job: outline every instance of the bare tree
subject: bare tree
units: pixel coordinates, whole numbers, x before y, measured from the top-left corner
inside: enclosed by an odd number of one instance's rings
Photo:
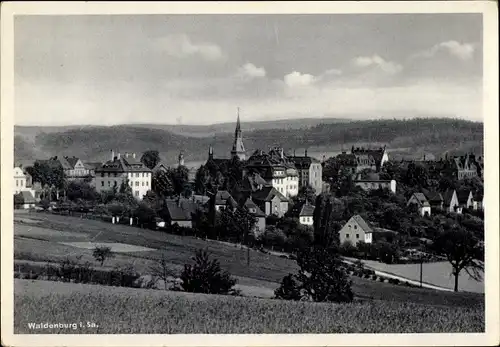
[[[164,289],[166,290],[168,287],[168,279],[171,277],[176,277],[177,273],[169,267],[169,263],[168,263],[164,253],[162,253],[161,259],[156,259],[154,263],[149,267],[149,271],[153,278],[158,278],[164,282]]]

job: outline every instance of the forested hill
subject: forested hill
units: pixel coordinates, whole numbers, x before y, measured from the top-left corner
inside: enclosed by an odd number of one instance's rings
[[[312,152],[320,152],[337,151],[342,147],[346,149],[353,145],[386,144],[390,151],[398,151],[409,156],[416,155],[424,151],[440,156],[447,152],[451,154],[471,151],[482,153],[483,139],[483,123],[449,119],[416,119],[407,120],[376,120],[323,124],[301,129],[280,128],[272,129],[264,129],[242,132],[246,149],[250,152],[258,148],[266,150],[271,146],[279,145],[290,151],[294,149],[300,150],[307,148]],[[214,136],[194,137],[177,134],[161,129],[153,129],[142,126],[114,126],[110,127],[83,127],[45,133],[42,128],[34,138],[30,139],[20,135],[15,137],[15,159],[32,159],[54,155],[74,155],[92,161],[108,159],[111,148],[116,151],[141,153],[149,149],[157,149],[168,162],[174,162],[180,150],[184,151],[186,161],[197,161],[206,159],[209,145],[214,144],[215,155],[223,157],[228,155],[232,144],[233,133],[219,133]]]

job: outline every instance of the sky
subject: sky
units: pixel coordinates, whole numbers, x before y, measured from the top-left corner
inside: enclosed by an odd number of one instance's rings
[[[15,83],[15,124],[20,125],[107,125],[137,123],[183,124],[209,124],[234,121],[239,106],[242,121],[323,117],[363,119],[426,117],[449,117],[482,121],[482,14],[383,14],[225,15],[186,15],[16,16],[14,25]]]

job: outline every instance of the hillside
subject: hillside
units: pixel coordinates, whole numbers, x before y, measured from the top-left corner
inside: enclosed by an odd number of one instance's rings
[[[379,145],[386,144],[393,158],[404,157],[420,157],[423,152],[430,152],[439,157],[446,153],[453,154],[468,151],[482,153],[483,139],[483,123],[441,118],[437,119],[416,119],[407,120],[377,120],[329,123],[323,123],[301,129],[286,127],[279,121],[266,124],[276,128],[248,131],[248,125],[242,124],[245,147],[249,153],[258,148],[266,150],[270,146],[281,145],[288,153],[295,149],[299,153],[307,147],[310,154],[318,156],[349,148],[353,145]],[[108,158],[111,149],[122,152],[135,152],[139,154],[148,149],[157,149],[168,163],[174,163],[180,150],[184,151],[186,161],[198,161],[206,159],[209,146],[215,142],[214,151],[216,156],[227,156],[231,148],[233,132],[219,132],[210,136],[186,136],[162,129],[149,128],[145,125],[124,126],[66,128],[60,132],[50,128],[48,132],[42,127],[39,132],[31,126],[29,130],[34,137],[30,139],[25,127],[16,127],[15,150],[15,159],[33,159],[40,155],[73,155],[91,160],[104,160]],[[201,127],[184,130],[201,132],[204,128],[208,131],[215,128]],[[229,124],[224,126],[234,128],[234,124]]]

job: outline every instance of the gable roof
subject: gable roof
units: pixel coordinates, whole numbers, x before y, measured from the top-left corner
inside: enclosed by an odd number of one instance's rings
[[[460,204],[466,204],[469,197],[472,192],[471,190],[465,189],[459,189],[461,190],[457,191],[457,197]]]
[[[195,201],[190,200],[186,199],[174,200],[168,199],[170,200],[166,200],[166,206],[170,217],[172,221],[192,221],[192,213],[194,213],[202,207]]]
[[[166,168],[170,167],[163,162],[164,161],[159,161],[152,170],[154,172],[155,172],[161,169],[162,168],[168,169]]]
[[[430,205],[426,197],[423,193],[419,192],[417,192],[412,194],[412,197],[415,197],[416,200],[420,206],[426,207],[430,206]]]
[[[452,199],[455,192],[455,190],[453,189],[448,189],[442,194],[444,203],[447,205],[449,205],[450,204]]]
[[[256,209],[254,213],[250,212],[253,214],[258,217],[265,217],[265,213],[252,201],[252,198],[248,197],[243,206],[249,210],[252,209]]]
[[[277,196],[282,202],[288,202],[289,200],[281,193],[275,188],[271,186],[265,186],[263,188],[252,193],[252,197],[253,199],[267,202],[272,200],[273,198]]]
[[[356,222],[365,232],[372,232],[372,229],[366,221],[359,215],[355,215],[349,219]]]
[[[304,203],[299,214],[299,216],[313,216],[315,208],[315,206],[311,205],[310,204],[306,202],[305,205]]]
[[[64,160],[65,158],[71,168],[74,169],[75,166],[79,160],[79,158],[72,156],[74,157],[65,157]]]
[[[443,195],[440,193],[436,191],[424,190],[423,192],[427,199],[430,203],[440,203],[444,201]]]
[[[90,170],[94,170],[100,167],[103,164],[100,162],[83,162],[84,165],[86,169]]]
[[[217,205],[228,205],[234,208],[238,206],[237,205],[236,201],[227,190],[220,190],[216,192],[215,203]]]
[[[26,191],[24,190],[19,193],[22,195],[25,204],[28,204],[35,203],[35,199],[31,193],[30,191]]]
[[[120,158],[116,157],[112,160],[108,161],[98,168],[96,168],[96,171],[113,172],[150,172],[152,171],[148,168],[141,162],[129,156],[128,158],[124,158],[121,155]]]

